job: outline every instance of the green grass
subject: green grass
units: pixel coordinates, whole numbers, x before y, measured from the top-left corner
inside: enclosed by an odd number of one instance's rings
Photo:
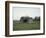
[[[38,21],[33,21],[33,23],[16,23],[14,20],[13,23],[13,31],[20,30],[36,30],[40,29],[40,22]]]

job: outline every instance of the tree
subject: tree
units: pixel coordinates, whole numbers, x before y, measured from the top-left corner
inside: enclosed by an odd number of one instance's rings
[[[21,21],[25,18],[23,17],[21,17],[20,20]]]
[[[34,21],[40,21],[40,17],[36,17],[35,16]]]
[[[26,23],[31,19],[33,18],[31,17],[29,17],[25,16],[27,17],[22,17],[21,16],[20,21]]]

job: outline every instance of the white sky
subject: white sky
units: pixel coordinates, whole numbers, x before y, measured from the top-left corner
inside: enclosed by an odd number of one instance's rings
[[[28,16],[33,18],[37,16],[39,17],[40,15],[40,8],[30,7],[13,7],[13,12],[12,10],[13,14],[12,12],[13,16],[13,20],[19,20],[21,16]]]

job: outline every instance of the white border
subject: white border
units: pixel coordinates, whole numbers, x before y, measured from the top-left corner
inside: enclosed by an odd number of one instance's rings
[[[10,35],[14,35],[25,34],[34,34],[39,33],[43,33],[43,5],[38,5],[26,4],[20,4],[10,3],[10,4],[9,8],[10,6],[9,10],[10,8],[9,16],[10,14],[9,19],[10,20],[9,23],[10,21],[9,28],[10,30],[9,31]],[[40,23],[40,30],[30,30],[18,31],[13,31],[13,24],[12,13],[12,7],[33,7],[40,8],[40,16],[41,14],[40,18],[41,16]]]

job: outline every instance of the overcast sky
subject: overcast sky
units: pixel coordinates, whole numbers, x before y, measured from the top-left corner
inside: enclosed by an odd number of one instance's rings
[[[33,18],[37,16],[39,17],[40,15],[40,8],[28,7],[13,7],[12,11],[13,9],[12,13],[13,11],[12,15],[13,13],[13,20],[19,20],[20,18],[20,17],[24,16],[28,16]]]

